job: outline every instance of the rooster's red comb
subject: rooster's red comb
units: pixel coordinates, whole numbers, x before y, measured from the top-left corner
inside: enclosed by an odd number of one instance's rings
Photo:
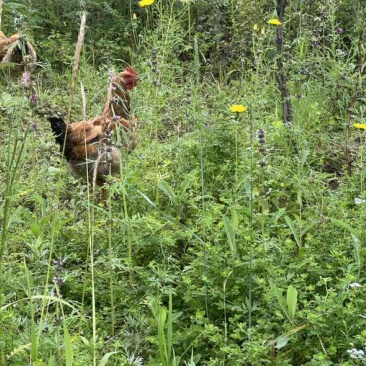
[[[117,79],[119,78],[126,90],[132,90],[136,85],[140,78],[138,74],[132,67],[128,66],[127,66],[124,71],[119,74]]]
[[[122,71],[123,76],[127,76],[131,78],[135,78],[135,79],[139,78],[139,76],[137,72],[131,67],[129,66],[127,66],[123,72]]]

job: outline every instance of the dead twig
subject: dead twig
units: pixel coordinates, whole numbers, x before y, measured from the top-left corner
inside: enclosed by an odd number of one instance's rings
[[[86,24],[86,20],[87,14],[85,10],[82,14],[78,38],[75,51],[74,60],[74,64],[72,72],[71,91],[70,95],[69,108],[67,118],[67,124],[71,123],[70,122],[71,116],[71,112],[75,90],[76,81],[77,73],[79,65],[81,50],[83,45],[85,33]]]

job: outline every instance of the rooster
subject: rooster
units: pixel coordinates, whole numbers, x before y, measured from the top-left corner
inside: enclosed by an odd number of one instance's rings
[[[3,59],[3,58],[6,54],[10,45],[15,42],[19,40],[22,37],[18,34],[15,34],[8,38],[4,35],[4,33],[0,31],[0,58]]]
[[[27,41],[25,35],[15,34],[8,38],[0,30],[0,63],[6,63],[10,62],[16,64],[15,71],[33,71],[37,61],[36,53],[31,43]]]
[[[111,81],[109,85],[107,99],[102,114],[92,119],[68,124],[59,116],[53,117],[49,117],[49,121],[54,134],[56,142],[60,145],[60,149],[68,163],[72,173],[78,177],[82,177],[102,187],[103,201],[107,206],[108,192],[104,185],[106,181],[106,176],[112,174],[116,174],[120,172],[122,154],[118,145],[112,142],[113,133],[119,136],[119,141],[126,151],[128,153],[135,149],[136,145],[136,138],[135,134],[137,125],[137,120],[135,116],[130,116],[131,107],[129,91],[133,89],[139,80],[139,76],[131,67],[127,67],[124,71],[117,75],[111,77]]]
[[[139,80],[139,77],[135,70],[130,67],[126,67],[124,71],[116,75],[111,77],[111,82],[109,85],[107,99],[103,110],[102,115],[109,115],[118,116],[125,119],[129,119],[130,109],[130,96],[128,92],[134,88]]]

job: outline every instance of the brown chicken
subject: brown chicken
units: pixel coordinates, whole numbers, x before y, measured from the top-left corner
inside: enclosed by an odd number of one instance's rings
[[[139,77],[135,70],[130,67],[126,67],[124,71],[119,74],[111,76],[111,81],[109,84],[107,99],[103,110],[102,115],[118,116],[127,120],[130,116],[130,96],[128,92],[134,88],[139,80]]]
[[[0,31],[0,62],[5,63],[11,63],[15,64],[13,71],[17,72],[28,71],[32,72],[36,66],[37,58],[36,53],[31,43],[27,41],[24,35],[15,34],[9,37],[9,38],[5,36],[3,32]]]
[[[4,35],[4,33],[0,31],[0,59],[2,60],[3,58],[6,54],[8,50],[9,45],[10,45],[14,42],[20,39],[20,35],[19,34],[15,34],[8,38]]]
[[[133,89],[139,80],[139,76],[131,67],[127,67],[124,71],[117,75],[111,76],[111,80],[109,85],[107,99],[102,114],[90,120],[71,123],[68,126],[63,119],[59,117],[49,117],[51,127],[56,137],[56,142],[60,145],[60,149],[66,159],[71,170],[76,176],[85,178],[94,183],[102,187],[103,199],[105,204],[107,204],[108,192],[104,185],[106,176],[112,174],[116,174],[120,173],[122,154],[119,147],[124,147],[125,151],[129,153],[136,147],[136,133],[137,120],[135,116],[130,116],[131,107],[129,91]],[[117,144],[113,142],[114,134],[117,138]]]

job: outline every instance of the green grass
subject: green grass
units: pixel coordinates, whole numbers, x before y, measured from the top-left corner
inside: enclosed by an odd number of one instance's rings
[[[141,74],[141,82],[132,93],[132,104],[139,121],[138,148],[124,160],[120,178],[109,183],[110,201],[107,209],[98,199],[100,192],[70,175],[55,143],[46,115],[57,110],[67,113],[70,101],[71,69],[56,70],[46,61],[33,77],[39,102],[33,106],[18,79],[9,77],[0,86],[0,170],[1,174],[0,209],[1,234],[0,238],[0,365],[191,365],[358,365],[365,361],[351,358],[348,349],[363,349],[366,339],[364,269],[364,131],[353,127],[353,122],[365,122],[362,94],[352,108],[352,120],[348,121],[348,108],[357,80],[365,78],[353,65],[358,58],[343,58],[333,52],[339,38],[332,39],[331,49],[308,49],[308,29],[305,24],[291,48],[285,65],[293,109],[293,126],[283,126],[276,76],[274,28],[261,34],[250,26],[252,44],[244,64],[233,62],[233,69],[214,75],[204,56],[204,45],[190,27],[187,34],[181,24],[186,9],[180,4],[176,14],[173,6],[146,10],[149,22],[141,37],[133,36],[140,53],[134,54],[132,66]],[[72,107],[72,121],[82,119],[80,82],[86,90],[87,116],[96,116],[103,107],[109,68],[120,70],[125,64],[112,59],[101,67],[96,66],[85,49],[80,61]],[[187,41],[189,39],[188,60],[181,61],[176,50]],[[232,104],[244,104],[248,111],[237,115],[229,111]],[[333,7],[332,11],[326,31],[335,28]],[[355,42],[350,45],[349,55],[357,55]],[[153,14],[159,20],[152,32]],[[231,16],[235,15],[234,2],[230,2]],[[321,71],[316,65],[327,65]],[[341,79],[347,86],[340,88]]]

